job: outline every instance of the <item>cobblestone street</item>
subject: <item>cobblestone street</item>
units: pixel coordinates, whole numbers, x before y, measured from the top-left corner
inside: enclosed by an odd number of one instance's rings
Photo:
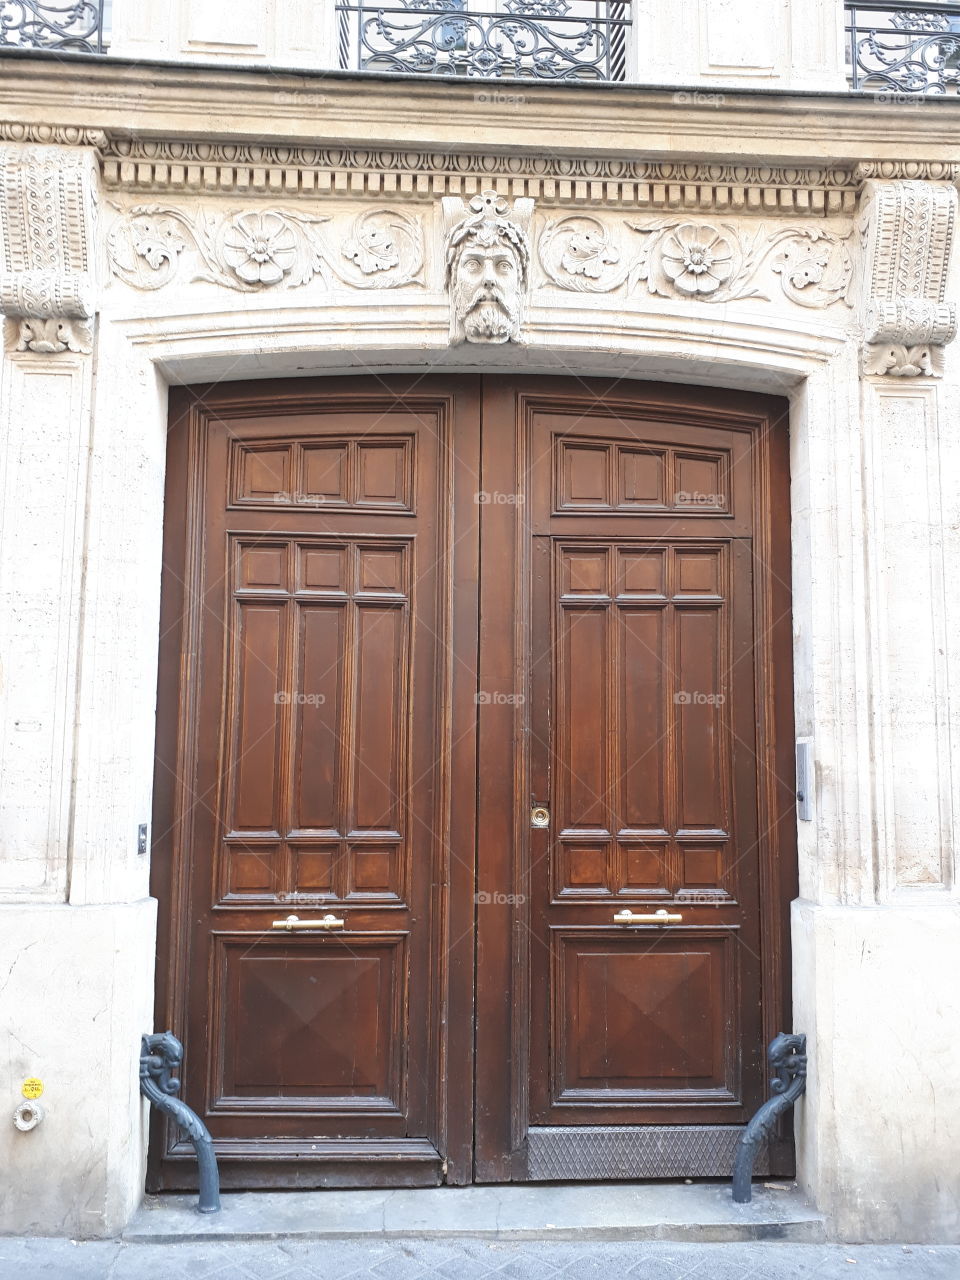
[[[133,1242],[76,1242],[54,1239],[5,1239],[0,1242],[0,1280],[342,1280],[562,1280],[836,1280],[956,1280],[960,1273],[960,1247],[806,1245],[753,1243],[703,1245],[666,1243],[495,1241],[464,1238],[454,1240],[298,1241],[144,1244]]]

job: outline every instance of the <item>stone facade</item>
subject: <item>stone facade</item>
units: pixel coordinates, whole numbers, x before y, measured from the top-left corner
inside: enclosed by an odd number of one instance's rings
[[[656,63],[664,83],[721,84],[723,93],[602,87],[525,86],[522,112],[473,86],[296,75],[235,69],[153,67],[149,98],[136,64],[11,59],[0,86],[0,309],[6,318],[0,402],[3,521],[0,566],[3,670],[0,893],[0,992],[16,1018],[0,1074],[0,1098],[12,1115],[25,1076],[44,1078],[45,1121],[32,1132],[0,1131],[0,1157],[16,1178],[0,1212],[0,1231],[107,1235],[120,1228],[142,1195],[146,1132],[136,1073],[140,1033],[151,1028],[155,916],[136,828],[150,817],[167,387],[215,379],[441,368],[621,376],[770,391],[790,398],[796,725],[816,758],[815,820],[799,823],[800,892],[793,914],[794,1028],[808,1035],[811,1080],[797,1119],[800,1178],[841,1239],[960,1240],[960,1092],[954,1068],[960,1022],[956,814],[960,568],[960,359],[955,337],[957,166],[944,139],[945,102],[900,115],[868,98],[791,96],[781,49],[792,40],[806,87],[843,88],[824,5],[775,6],[745,65],[716,16],[732,6],[698,6],[697,57],[678,66],[661,38]],[[293,56],[271,16],[225,53],[201,5],[157,47],[155,6],[118,6],[115,53],[280,60]],[[481,277],[503,258],[502,303],[473,299],[460,268],[469,245]],[[666,30],[668,6],[639,5],[639,29]],[[328,50],[327,34],[303,30],[300,59]],[[741,95],[743,83],[767,85],[768,94]]]

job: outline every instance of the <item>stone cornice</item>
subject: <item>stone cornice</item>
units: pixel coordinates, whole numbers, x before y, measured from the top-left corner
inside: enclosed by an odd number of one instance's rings
[[[559,85],[528,82],[441,81],[416,77],[385,77],[127,61],[109,58],[54,58],[2,55],[0,119],[29,125],[54,120],[63,126],[106,131],[110,137],[203,138],[268,145],[370,147],[448,150],[461,148],[465,141],[495,152],[657,160],[670,159],[847,167],[865,159],[902,162],[906,156],[951,164],[956,162],[956,125],[960,106],[954,98],[924,99],[923,110],[906,110],[868,95],[689,90],[625,85]]]
[[[858,95],[679,91],[633,86],[565,86],[327,75],[82,58],[63,60],[20,56],[4,59],[0,87],[0,139],[93,147],[100,157],[106,189],[134,194],[221,193],[254,197],[343,195],[409,201],[471,195],[491,185],[506,197],[533,197],[541,205],[742,213],[824,215],[851,213],[864,182],[877,178],[957,182],[960,173],[943,114],[956,106],[931,101],[929,111],[907,111]]]

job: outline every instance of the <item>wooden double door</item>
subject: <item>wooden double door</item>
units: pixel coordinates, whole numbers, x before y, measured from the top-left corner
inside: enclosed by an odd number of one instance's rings
[[[161,908],[157,1021],[184,1039],[183,1095],[213,1132],[225,1186],[353,1186],[727,1174],[738,1131],[765,1096],[764,1044],[788,1023],[786,905],[794,891],[786,407],[776,399],[639,383],[459,376],[248,383],[178,391],[171,405],[154,836],[154,888]],[[156,1189],[192,1185],[191,1148],[157,1120],[149,1178]],[[766,1156],[771,1172],[790,1172],[787,1135]]]

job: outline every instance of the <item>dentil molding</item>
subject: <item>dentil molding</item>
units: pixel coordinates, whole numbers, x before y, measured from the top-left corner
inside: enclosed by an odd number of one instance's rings
[[[304,145],[280,142],[232,142],[186,137],[131,137],[117,130],[86,126],[0,120],[0,140],[96,148],[106,189],[142,193],[242,193],[285,197],[347,194],[375,199],[428,200],[447,195],[469,198],[492,186],[501,196],[535,198],[539,204],[659,209],[829,215],[853,212],[863,183],[870,179],[960,182],[960,163],[917,159],[826,162],[794,165],[699,161],[695,159],[653,160],[632,157],[504,152],[463,148],[427,150],[417,148]]]
[[[863,361],[864,374],[883,376],[908,377],[942,374],[943,349],[957,334],[956,304],[944,301],[957,214],[958,193],[951,184],[897,179],[890,181],[867,180],[859,222],[864,252],[863,319],[866,344]]]
[[[469,198],[491,187],[504,197],[536,199],[540,204],[733,211],[822,215],[852,212],[856,205],[858,183],[850,166],[814,165],[790,166],[653,161],[558,155],[522,155],[463,150],[439,151],[292,146],[180,140],[120,139],[107,142],[101,150],[105,188],[116,191],[153,192],[241,193],[292,196],[341,195],[409,200],[430,200],[445,196]]]
[[[7,318],[7,345],[43,354],[90,351],[90,326],[96,304],[96,206],[98,179],[96,160],[91,151],[52,145],[0,143],[0,312]]]

